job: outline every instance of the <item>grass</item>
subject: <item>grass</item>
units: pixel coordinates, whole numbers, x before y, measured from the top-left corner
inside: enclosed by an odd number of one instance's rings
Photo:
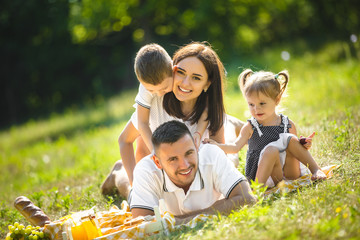
[[[229,239],[358,239],[360,235],[360,184],[359,180],[360,170],[360,78],[359,60],[342,54],[343,43],[331,43],[315,52],[304,50],[292,55],[290,61],[281,60],[280,55],[282,48],[265,51],[260,58],[249,59],[239,67],[244,68],[251,66],[255,70],[263,69],[277,72],[283,69],[288,69],[290,76],[288,96],[282,103],[283,112],[296,123],[299,135],[308,135],[313,131],[317,131],[311,152],[322,167],[331,164],[344,164],[335,173],[333,178],[291,194],[277,195],[268,200],[264,200],[255,206],[237,211],[226,217],[221,217],[192,229],[185,229],[173,233],[169,236],[159,235],[152,238],[175,239],[212,239],[216,238]],[[26,124],[5,130],[0,133],[0,239],[3,239],[7,231],[7,225],[17,221],[27,224],[26,220],[15,209],[11,204],[17,196],[26,195],[39,206],[54,220],[71,212],[88,209],[94,206],[101,210],[108,209],[115,199],[105,199],[100,192],[100,185],[113,164],[119,157],[117,138],[133,111],[132,106],[136,92],[130,91],[82,110],[74,110],[61,114],[56,114],[40,121],[30,121]],[[246,105],[236,85],[237,75],[240,71],[234,63],[229,72],[229,80],[225,100],[227,112],[243,120],[249,118]],[[240,170],[243,170],[246,148],[240,152],[241,165]],[[291,53],[291,45],[287,50]]]

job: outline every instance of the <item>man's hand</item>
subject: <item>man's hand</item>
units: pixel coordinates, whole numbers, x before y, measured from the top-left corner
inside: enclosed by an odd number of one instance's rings
[[[131,212],[134,219],[135,218],[141,216],[154,215],[154,212],[151,210],[139,208],[134,208],[130,210],[132,211]]]
[[[180,225],[185,224],[191,221],[197,214],[188,214],[190,215],[182,215],[174,216],[175,218],[175,225]],[[200,211],[198,214],[201,214]]]
[[[311,148],[312,144],[312,140],[315,135],[315,133],[314,131],[311,135],[306,138],[307,137],[300,136],[299,140],[302,145],[308,150]]]

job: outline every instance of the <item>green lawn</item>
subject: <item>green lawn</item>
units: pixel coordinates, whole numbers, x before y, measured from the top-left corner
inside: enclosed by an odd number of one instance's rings
[[[228,239],[360,239],[360,189],[359,185],[360,165],[360,60],[344,54],[344,43],[331,43],[316,51],[304,50],[293,56],[286,62],[280,59],[281,48],[263,52],[260,58],[234,59],[232,64],[227,66],[229,77],[225,99],[227,112],[243,120],[249,118],[246,105],[236,83],[237,76],[243,68],[251,67],[255,70],[265,69],[277,72],[286,68],[290,74],[288,97],[282,101],[283,112],[297,124],[298,134],[307,135],[316,131],[311,152],[320,165],[342,164],[333,178],[291,194],[275,196],[269,200],[262,200],[255,206],[235,212],[228,217],[222,217],[193,229],[186,229],[161,238]],[[2,131],[0,135],[0,186],[1,190],[0,203],[0,238],[3,239],[7,231],[7,225],[17,221],[28,224],[12,205],[13,200],[20,195],[28,196],[54,220],[71,212],[88,209],[94,206],[101,210],[108,209],[113,200],[104,198],[99,191],[100,185],[114,163],[120,156],[117,143],[117,138],[133,111],[132,107],[136,90],[119,94],[119,95],[107,100],[80,110],[70,110],[61,115],[55,114],[48,118],[40,121],[34,121]],[[240,153],[240,166],[244,166],[245,148]]]

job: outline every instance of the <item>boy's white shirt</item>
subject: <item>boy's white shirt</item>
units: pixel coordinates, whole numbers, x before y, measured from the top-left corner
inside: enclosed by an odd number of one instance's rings
[[[133,106],[137,109],[138,105],[150,109],[149,124],[150,130],[153,132],[159,126],[163,123],[169,121],[174,120],[178,120],[185,123],[190,130],[191,133],[194,134],[197,128],[197,124],[192,125],[187,121],[184,122],[183,120],[173,117],[168,114],[163,107],[163,96],[160,97],[155,94],[150,93],[140,82],[138,94],[135,99],[135,103]],[[131,121],[135,128],[138,129],[138,121],[137,110],[132,114]],[[207,129],[204,133],[202,139],[210,137]]]
[[[160,98],[155,94],[150,93],[140,82],[139,86],[139,90],[137,95],[135,99],[135,102],[141,105],[146,108],[150,109],[151,108],[151,104],[154,97],[156,97]],[[135,104],[134,107],[136,107]]]

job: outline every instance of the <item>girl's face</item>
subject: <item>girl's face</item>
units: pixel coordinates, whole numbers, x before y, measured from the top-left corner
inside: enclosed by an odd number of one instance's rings
[[[246,99],[251,115],[260,123],[264,125],[265,124],[273,124],[273,121],[277,119],[277,115],[275,111],[278,102],[260,92],[258,93],[254,93],[246,95]]]
[[[204,65],[198,58],[194,57],[188,57],[178,62],[175,68],[173,88],[173,91],[177,99],[182,102],[191,101],[195,101],[197,99],[204,89],[207,90],[211,83],[208,79],[208,75]]]

